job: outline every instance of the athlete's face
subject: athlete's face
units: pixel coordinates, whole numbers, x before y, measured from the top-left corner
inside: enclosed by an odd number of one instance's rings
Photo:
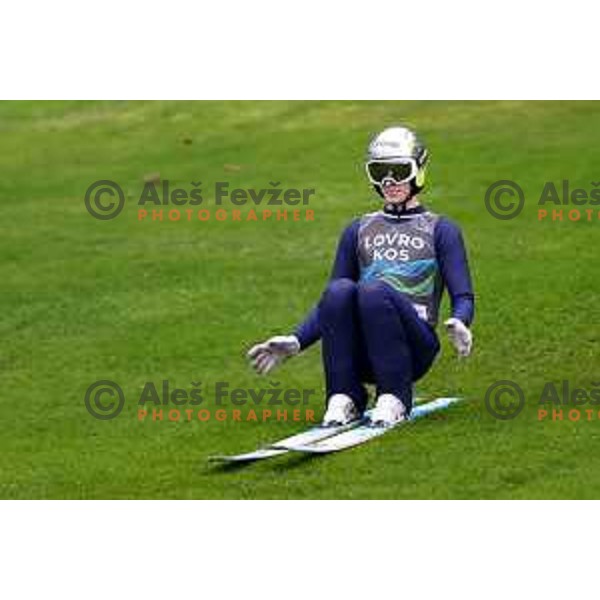
[[[381,187],[387,204],[388,203],[399,205],[405,203],[410,196],[411,190],[410,183],[405,182],[403,183],[396,183],[391,180],[388,180],[383,182]]]

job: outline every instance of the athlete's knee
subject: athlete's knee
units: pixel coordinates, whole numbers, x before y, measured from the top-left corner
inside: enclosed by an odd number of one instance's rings
[[[389,301],[390,288],[387,284],[381,281],[370,281],[372,282],[361,283],[358,287],[358,301],[361,312],[367,313],[371,311],[375,311],[385,306]]]
[[[321,301],[321,306],[337,306],[349,302],[354,301],[357,290],[357,284],[349,278],[339,278],[331,281],[328,285],[323,294]]]

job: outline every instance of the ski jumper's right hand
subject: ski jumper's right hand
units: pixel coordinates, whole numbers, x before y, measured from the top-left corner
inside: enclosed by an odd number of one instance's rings
[[[256,372],[261,375],[265,375],[269,373],[282,362],[300,351],[300,344],[298,338],[292,334],[288,336],[275,336],[262,343],[256,344],[248,351],[247,356]]]

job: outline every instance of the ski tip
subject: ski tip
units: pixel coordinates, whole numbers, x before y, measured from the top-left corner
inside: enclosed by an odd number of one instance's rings
[[[248,462],[251,462],[258,459],[262,456],[246,454],[248,455],[214,455],[208,457],[208,462],[212,463],[229,464]]]
[[[234,458],[222,455],[212,455],[207,458],[207,462],[212,463],[223,463],[234,462]]]
[[[217,467],[240,467],[245,465],[249,465],[259,460],[258,456],[257,458],[242,458],[234,456],[212,456],[208,458],[208,464]]]

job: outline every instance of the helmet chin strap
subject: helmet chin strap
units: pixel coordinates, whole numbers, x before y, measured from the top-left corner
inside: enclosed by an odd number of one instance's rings
[[[407,210],[406,206],[412,197],[412,196],[400,203],[394,203],[386,201],[384,204],[383,212],[387,214],[394,215],[399,215],[403,213]]]

